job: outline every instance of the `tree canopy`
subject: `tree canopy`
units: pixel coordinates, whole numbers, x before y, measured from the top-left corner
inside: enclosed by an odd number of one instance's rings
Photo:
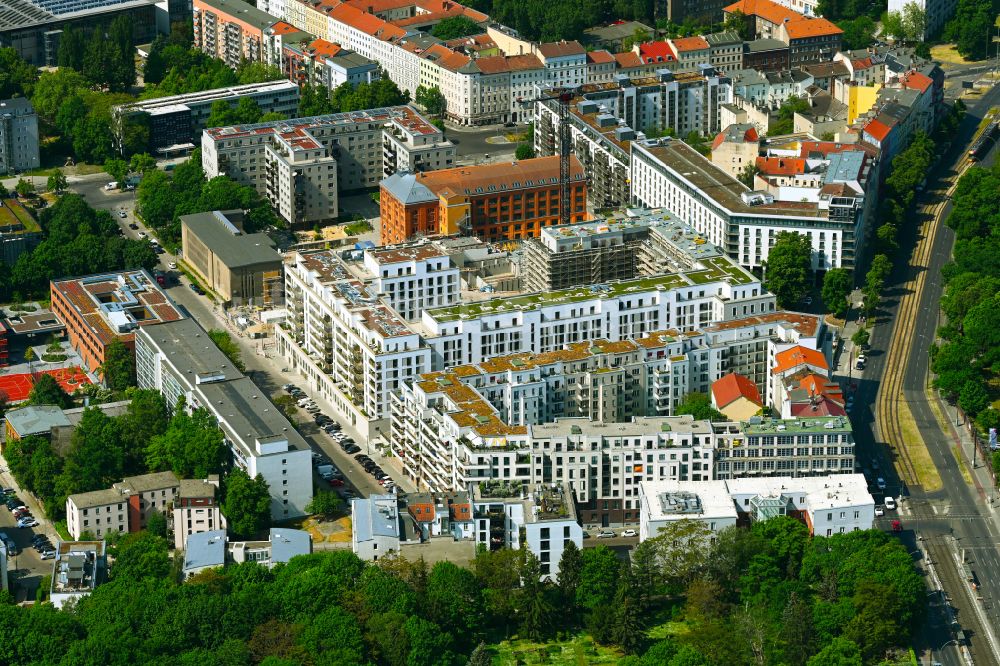
[[[778,232],[774,244],[769,250],[764,272],[765,288],[776,296],[779,307],[790,308],[806,295],[809,290],[812,261],[812,247],[808,236],[794,232]]]
[[[480,25],[463,15],[446,18],[435,25],[431,31],[432,36],[445,41],[477,34],[482,33],[484,30]]]
[[[251,538],[259,534],[270,522],[270,509],[271,499],[267,483],[260,474],[251,479],[243,469],[236,468],[225,478],[222,509],[227,518],[230,532],[239,538]]]
[[[726,420],[727,417],[712,406],[711,399],[706,393],[693,392],[685,395],[675,409],[675,414],[688,414],[699,420]]]

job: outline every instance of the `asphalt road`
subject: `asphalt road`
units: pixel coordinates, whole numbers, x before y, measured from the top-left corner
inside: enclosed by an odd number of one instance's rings
[[[0,504],[0,529],[17,544],[18,554],[8,557],[8,572],[12,574],[18,589],[17,600],[33,599],[42,577],[52,573],[52,560],[41,560],[39,553],[31,547],[31,539],[36,534],[46,534],[54,545],[59,538],[49,525],[40,507],[28,493],[18,492],[17,496],[25,503],[39,522],[39,526],[32,528],[17,528],[13,514],[4,506]],[[0,486],[7,488],[16,487],[9,472],[5,468],[0,471]]]
[[[321,453],[331,460],[334,465],[343,472],[347,483],[343,490],[353,490],[361,496],[386,492],[352,457],[347,455],[325,431],[320,430],[306,411],[298,410],[299,431],[313,450]],[[106,177],[89,178],[70,184],[70,189],[85,196],[91,207],[111,210],[126,236],[137,239],[140,232],[146,233],[146,229],[134,216],[134,197],[132,192],[105,192]],[[198,295],[191,289],[189,280],[180,272],[169,268],[169,264],[178,258],[169,253],[160,255],[158,268],[169,275],[166,291],[172,300],[182,308],[205,329],[225,327],[222,316],[208,297]],[[259,354],[254,342],[233,334],[233,338],[241,348],[248,374],[258,387],[272,397],[282,393],[281,386],[286,383],[296,383],[304,387],[306,383],[290,374],[282,373],[278,362]],[[366,448],[362,439],[345,428],[345,432],[356,440],[364,453]],[[327,483],[314,474],[315,485],[322,489],[330,489]],[[394,470],[383,464],[383,469],[393,477],[398,477]],[[139,223],[139,230],[128,229],[128,223]],[[126,210],[126,218],[121,218],[117,213]]]
[[[956,548],[967,548],[982,586],[983,610],[992,626],[1000,629],[1000,564],[995,547],[1000,539],[989,508],[964,481],[951,448],[952,439],[941,430],[923,392],[928,374],[928,348],[935,339],[942,286],[940,268],[949,261],[954,235],[942,222],[934,238],[923,291],[919,296],[916,321],[911,332],[914,342],[906,359],[902,392],[943,481],[943,489],[928,494],[919,488],[906,488],[895,475],[891,451],[875,437],[873,411],[881,377],[885,371],[886,353],[902,295],[914,287],[917,269],[901,261],[889,282],[892,286],[885,295],[884,313],[873,330],[869,365],[858,382],[858,408],[852,416],[862,464],[865,456],[880,462],[881,473],[889,484],[888,493],[906,496],[898,516],[888,516],[879,523],[883,528],[891,518],[903,521],[903,540],[917,557],[931,556],[951,603],[932,597],[931,613],[921,639],[932,658],[949,665],[966,663],[953,643],[943,650],[953,637],[949,627],[949,610],[954,611],[971,644],[976,663],[996,664],[983,633],[971,628],[983,626],[964,588],[964,580],[952,556]],[[938,182],[968,143],[974,129],[988,108],[1000,101],[1000,88],[994,88],[972,104],[950,152],[928,176],[927,200],[940,194]],[[899,255],[908,257],[918,239],[908,238]],[[946,217],[950,202],[941,214]]]

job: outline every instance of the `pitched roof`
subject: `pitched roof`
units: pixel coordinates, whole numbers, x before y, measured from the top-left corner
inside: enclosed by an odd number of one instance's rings
[[[537,48],[538,52],[545,58],[552,58],[576,55],[584,55],[586,52],[583,46],[577,41],[565,41],[538,44]]]
[[[864,128],[865,132],[880,142],[885,140],[891,131],[893,129],[878,119],[872,119]]]
[[[608,50],[597,50],[593,51],[587,52],[587,59],[588,63],[598,64],[602,64],[616,62],[614,57]]]
[[[422,184],[417,182],[416,175],[408,172],[398,172],[381,181],[381,187],[385,188],[396,200],[405,205],[417,203],[424,203],[438,200],[437,196]]]
[[[283,21],[280,21],[270,26],[270,31],[274,34],[282,35],[300,31],[299,29],[287,22]]]
[[[804,418],[824,416],[846,416],[846,411],[842,405],[825,396],[809,401],[794,403],[790,405],[790,413],[793,418]]]
[[[342,49],[340,45],[323,39],[316,39],[309,44],[309,48],[317,55],[326,56],[333,56],[340,52]]]
[[[623,69],[642,67],[643,63],[638,54],[632,51],[617,53],[614,56],[618,68]]]
[[[790,39],[802,39],[812,37],[844,34],[843,30],[825,18],[817,17],[790,21],[785,24],[785,29]]]
[[[802,377],[798,381],[798,388],[805,390],[809,396],[826,396],[842,404],[844,401],[842,390],[840,384],[816,373],[809,373]]]
[[[688,37],[673,39],[669,41],[677,53],[704,50],[709,48],[709,43],[703,38],[699,36]]]
[[[638,45],[640,59],[642,63],[672,62],[676,60],[676,56],[670,45],[665,41],[660,41],[656,42],[650,42]]]
[[[526,54],[528,55],[506,56],[496,56],[484,57],[476,59],[475,63],[484,74],[493,74],[505,72],[524,71],[536,69],[540,70],[545,68],[543,64],[534,54]]]
[[[755,384],[745,376],[735,373],[731,373],[721,378],[713,383],[711,388],[713,397],[717,406],[723,408],[739,398],[742,397],[758,405],[763,405],[759,392]]]
[[[750,124],[732,124],[726,128],[715,137],[712,146],[713,150],[718,148],[722,143],[727,142],[755,143],[759,140],[759,136],[754,126]]]
[[[779,24],[786,20],[794,20],[797,18],[802,18],[802,15],[774,2],[767,0],[742,0],[724,8],[723,11],[727,13],[732,13],[736,11],[740,11],[747,16],[755,16],[763,18],[774,24]]]
[[[775,354],[775,365],[772,369],[772,374],[777,374],[797,367],[803,365],[810,365],[821,368],[829,368],[825,356],[819,351],[798,345]]]
[[[771,157],[757,157],[756,165],[762,175],[778,176],[779,175],[787,176],[803,174],[806,170],[806,160],[801,158]]]
[[[515,190],[553,185],[558,181],[559,169],[559,156],[551,156],[511,162],[458,167],[420,173],[416,174],[416,181],[432,192],[442,193],[449,189],[455,193],[466,192],[470,194],[485,194],[492,191]],[[571,180],[576,183],[583,179],[583,167],[574,155],[571,159]]]
[[[920,91],[921,92],[926,92],[933,83],[932,79],[925,75],[915,71],[910,71],[899,80],[904,87]]]

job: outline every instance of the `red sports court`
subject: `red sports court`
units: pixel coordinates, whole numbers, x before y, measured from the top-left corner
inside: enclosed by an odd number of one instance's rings
[[[85,372],[78,365],[74,367],[28,373],[10,374],[0,375],[0,391],[6,395],[8,402],[14,403],[26,400],[37,378],[43,374],[51,375],[67,393],[71,394],[78,388],[91,382]]]

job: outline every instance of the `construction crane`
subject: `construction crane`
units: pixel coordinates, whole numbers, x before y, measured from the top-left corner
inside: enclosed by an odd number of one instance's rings
[[[570,194],[570,175],[571,136],[569,125],[569,113],[570,103],[575,95],[575,88],[561,88],[549,95],[539,97],[529,100],[518,100],[521,104],[534,106],[535,104],[553,101],[557,102],[557,115],[559,123],[559,181],[560,203],[559,218],[561,226],[570,224],[572,219],[572,204]]]

